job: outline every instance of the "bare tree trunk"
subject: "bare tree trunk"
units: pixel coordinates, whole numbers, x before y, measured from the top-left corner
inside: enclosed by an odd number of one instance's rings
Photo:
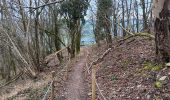
[[[18,2],[20,6],[19,5],[21,17],[22,18],[22,22],[25,34],[24,35],[26,36],[27,27],[26,26],[26,18],[23,7],[22,8],[22,3],[21,2],[23,1],[18,0]]]
[[[143,17],[143,28],[144,30],[148,28],[147,17],[145,9],[146,10],[145,4],[145,0],[141,0],[142,5]]]
[[[153,12],[155,17],[156,17],[155,22],[155,33],[156,31],[155,35],[156,51],[156,56],[157,54],[158,61],[163,62],[169,62],[170,60],[170,26],[169,28],[170,24],[170,19],[169,21],[170,14],[170,10],[168,9],[170,5],[169,4],[169,0],[162,0],[160,1],[155,1],[154,4],[154,8]]]
[[[79,53],[80,49],[81,35],[81,27],[80,20],[81,19],[77,20],[77,24],[76,27],[77,25],[76,38],[76,42],[75,40],[76,44],[75,42],[76,46],[76,53]]]
[[[39,18],[38,11],[36,11],[35,24],[35,49],[34,47],[35,51],[35,64],[37,68],[38,72],[40,70],[39,66],[40,68],[40,64],[39,61],[40,63],[39,56],[40,51],[39,48],[39,37],[38,24],[39,19],[38,16]]]
[[[99,19],[97,19],[95,29],[94,30],[95,40],[98,46],[100,46],[100,39],[101,41],[100,34],[101,28]]]
[[[138,17],[134,20],[136,20],[136,31],[139,32],[139,13],[137,0],[135,0],[135,9],[136,17]]]
[[[111,23],[110,19],[108,15],[104,16],[106,17],[105,20],[106,20],[105,23],[104,27],[106,34],[106,41],[108,46],[111,47],[112,42],[112,38],[111,27]]]
[[[124,0],[122,0],[122,18],[121,23],[122,21],[122,27],[125,28],[125,11],[124,4]],[[123,36],[126,36],[126,31],[122,29],[123,33]]]
[[[54,16],[53,17],[54,21],[53,19],[54,23],[54,27],[55,39],[55,45],[56,51],[59,51],[61,48],[61,44],[59,40],[60,40],[59,28],[58,19],[58,14],[57,16],[58,13],[56,9],[57,9],[57,6],[56,8],[54,4],[53,14]],[[62,62],[63,58],[62,53],[58,53],[57,56],[60,62]]]
[[[114,10],[114,17],[113,15],[114,19],[114,36],[117,37],[118,36],[117,31],[117,16],[116,18],[117,14],[116,16],[115,12]]]
[[[71,52],[71,58],[74,58],[75,56],[75,51],[76,53],[75,46],[75,37],[76,33],[75,35],[75,29],[71,29],[71,50],[70,48]]]
[[[127,24],[126,25],[127,25],[126,28],[127,30],[130,31],[130,23],[131,23],[131,9],[132,8],[131,5],[132,5],[132,0],[130,0],[130,2],[126,0],[126,9],[127,11],[126,11],[126,15],[127,15]],[[129,2],[129,3],[128,3]],[[129,4],[129,5],[128,5]]]

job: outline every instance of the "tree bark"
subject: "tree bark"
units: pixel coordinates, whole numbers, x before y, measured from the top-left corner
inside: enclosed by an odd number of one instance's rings
[[[76,51],[77,55],[80,51],[80,47],[81,39],[81,24],[80,20],[81,19],[77,20],[77,24],[76,27],[77,25],[76,34],[76,42],[75,40],[76,44],[75,43]]]
[[[54,21],[53,19],[54,23],[54,28],[55,38],[54,36],[55,40],[55,45],[56,51],[59,51],[61,48],[61,44],[59,40],[60,40],[59,28],[58,19],[57,20],[58,14],[57,16],[58,12],[56,11],[57,7],[56,8],[54,4],[53,17]],[[60,62],[62,62],[63,58],[62,53],[58,53],[57,56]]]
[[[34,47],[35,51],[35,64],[37,68],[38,72],[40,69],[40,64],[39,55],[40,51],[39,46],[39,35],[38,31],[39,33],[38,28],[38,23],[39,19],[38,16],[40,15],[36,14],[39,12],[37,11],[36,10],[35,24],[35,49]]]
[[[121,23],[122,21],[122,27],[125,28],[125,11],[124,4],[124,0],[122,0],[122,18]],[[125,30],[121,30],[123,31],[123,36],[126,36],[126,31]]]
[[[156,50],[157,60],[160,62],[169,62],[170,60],[170,18],[169,20],[170,16],[170,10],[168,9],[169,5],[169,0],[163,0],[159,1],[155,1],[154,5],[154,9],[153,11],[155,18],[155,25],[154,23],[155,31],[155,38]]]
[[[138,34],[139,30],[139,13],[137,0],[135,0],[135,8],[136,18],[137,16],[136,21],[136,31]]]
[[[142,5],[143,17],[143,28],[144,30],[148,28],[147,19],[146,11],[144,10],[146,10],[145,1],[146,0],[141,0]]]
[[[111,28],[111,24],[110,17],[112,13],[111,6],[112,8],[112,2],[113,4],[112,0],[97,0],[97,14],[96,18],[97,16],[96,20],[95,31],[94,31],[96,43],[97,43],[99,47],[100,45],[100,41],[104,40],[105,39],[109,47],[112,43],[112,37]],[[104,30],[105,33],[103,33],[103,28]]]

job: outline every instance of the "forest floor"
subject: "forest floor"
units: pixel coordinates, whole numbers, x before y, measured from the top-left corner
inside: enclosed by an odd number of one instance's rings
[[[170,100],[170,68],[160,65],[155,62],[155,49],[154,40],[149,38],[143,37],[133,37],[123,41],[117,41],[121,39],[114,39],[111,50],[99,65],[96,75],[98,87],[101,89],[97,89],[97,100]],[[87,74],[87,69],[91,63],[100,57],[108,48],[106,44],[102,42],[102,46],[98,47],[96,45],[87,48],[85,47],[82,48],[80,54],[66,64],[59,66],[54,66],[50,67],[44,72],[39,75],[40,78],[36,80],[32,80],[26,79],[26,81],[22,80],[13,84],[7,86],[0,90],[0,95],[2,100],[8,97],[8,99],[13,100],[37,100],[42,99],[49,85],[51,80],[51,76],[50,72],[55,70],[57,74],[63,67],[64,69],[55,79],[55,84],[54,82],[56,100],[91,100],[91,74]],[[50,98],[50,96],[47,97]]]
[[[119,42],[116,38],[113,42],[111,50],[102,61],[97,70],[96,76],[98,85],[101,91],[97,90],[97,100],[170,100],[170,68],[160,65],[155,62],[155,48],[154,39],[152,39],[144,37],[133,37],[126,40]],[[88,60],[89,64],[93,61],[98,58],[108,49],[104,42],[99,49],[97,46],[93,46],[93,47],[90,52],[90,55]],[[91,86],[91,75],[87,76],[87,80],[89,83],[89,87],[88,92],[90,92]],[[118,46],[115,45],[120,45]]]

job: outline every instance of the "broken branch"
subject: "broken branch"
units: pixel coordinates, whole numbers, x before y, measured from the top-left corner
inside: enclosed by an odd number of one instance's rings
[[[94,65],[95,65],[103,61],[104,57],[111,51],[111,48],[110,48],[106,50],[99,58],[92,62],[88,70]]]

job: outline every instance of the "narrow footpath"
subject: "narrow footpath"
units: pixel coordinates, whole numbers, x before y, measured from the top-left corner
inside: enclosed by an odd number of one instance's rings
[[[66,83],[64,94],[64,100],[87,100],[86,82],[84,80],[84,76],[83,67],[85,66],[86,60],[85,54],[82,54],[86,52],[85,51],[84,49],[80,57],[76,62],[72,68],[72,70],[69,75],[68,79]]]

